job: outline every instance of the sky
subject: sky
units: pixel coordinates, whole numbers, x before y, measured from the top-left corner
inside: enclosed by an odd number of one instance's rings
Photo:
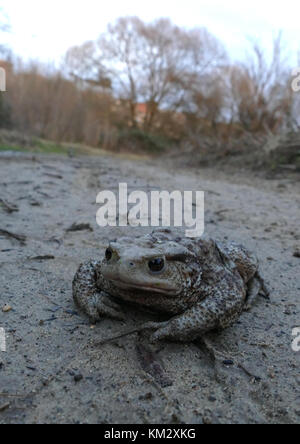
[[[300,0],[271,1],[261,0],[160,0],[86,0],[0,0],[0,8],[4,9],[11,25],[10,34],[5,37],[1,36],[2,42],[6,41],[16,53],[26,59],[38,59],[44,62],[59,62],[69,47],[80,44],[88,40],[96,39],[98,35],[106,29],[107,24],[114,21],[121,16],[135,15],[146,21],[161,17],[169,17],[175,24],[188,28],[198,26],[205,27],[223,42],[233,60],[242,59],[249,48],[249,40],[253,38],[261,43],[269,55],[271,51],[272,41],[279,30],[283,30],[283,37],[287,47],[292,65],[297,66],[297,52],[300,47],[299,21],[300,17]]]

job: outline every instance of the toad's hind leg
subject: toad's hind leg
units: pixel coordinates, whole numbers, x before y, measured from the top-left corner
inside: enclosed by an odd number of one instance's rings
[[[265,283],[263,278],[262,278],[258,272],[257,272],[253,278],[248,282],[248,290],[246,302],[244,308],[245,311],[249,311],[254,305],[259,295],[262,294],[266,297],[264,298],[269,298],[270,294],[270,292]]]
[[[234,323],[242,313],[246,295],[243,284],[240,277],[232,274],[227,274],[224,272],[223,278],[218,279],[218,286],[212,289],[205,299],[202,300],[182,314],[173,318],[167,322],[163,323],[162,326],[153,324],[153,328],[157,331],[149,338],[153,343],[162,340],[168,340],[178,342],[190,342],[202,336],[212,330],[226,328]]]

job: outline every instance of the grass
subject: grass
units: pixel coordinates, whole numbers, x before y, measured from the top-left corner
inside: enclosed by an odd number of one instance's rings
[[[5,151],[26,152],[38,153],[53,154],[60,154],[67,155],[69,150],[69,148],[50,142],[38,141],[36,141],[34,145],[31,147],[26,147],[18,145],[3,143],[0,142],[0,151]]]
[[[78,154],[83,155],[87,155],[91,154],[96,155],[101,150],[93,149],[89,149],[83,146],[75,144],[74,145],[68,144],[61,144],[53,142],[40,139],[34,139],[31,146],[24,146],[11,143],[4,143],[0,141],[0,152],[6,151],[10,151],[26,153],[54,154],[67,156],[71,151],[74,155]]]
[[[94,148],[92,147],[74,143],[75,144],[65,143],[57,143],[49,141],[42,139],[33,139],[31,146],[25,146],[21,144],[23,143],[18,144],[18,141],[10,142],[12,143],[1,141],[1,132],[0,134],[0,152],[9,151],[25,153],[36,153],[48,155],[54,154],[55,155],[67,156],[71,153],[76,156],[76,155],[91,156],[99,156],[108,155],[127,159],[138,160],[144,160],[147,156],[140,154],[121,153],[117,153],[106,151],[100,148]]]
[[[35,142],[35,146],[34,148],[35,152],[47,154],[60,154],[67,155],[70,150],[70,147],[64,146],[63,145],[48,141],[38,140]]]
[[[138,130],[126,134],[130,142],[137,145],[137,149],[133,151],[128,150],[112,151],[108,151],[101,148],[92,147],[77,143],[51,141],[36,137],[34,138],[20,132],[6,129],[0,129],[0,152],[9,151],[14,152],[38,154],[68,156],[103,156],[108,155],[128,159],[143,160],[148,157],[146,151],[150,152],[161,151],[163,143],[161,139],[144,133]]]
[[[5,144],[0,143],[0,151],[17,151],[24,152],[29,151],[19,146],[16,146]]]

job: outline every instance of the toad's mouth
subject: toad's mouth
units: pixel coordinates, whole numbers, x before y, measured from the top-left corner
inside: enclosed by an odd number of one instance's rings
[[[127,290],[137,290],[142,292],[151,293],[155,293],[162,294],[170,296],[175,296],[179,294],[182,291],[174,288],[160,287],[153,285],[143,285],[135,284],[119,280],[109,279],[110,282],[118,288],[120,289]]]

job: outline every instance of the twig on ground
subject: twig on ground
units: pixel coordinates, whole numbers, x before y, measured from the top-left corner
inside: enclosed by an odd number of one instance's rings
[[[28,257],[28,260],[32,261],[39,260],[54,260],[55,258],[55,256],[51,255],[44,255],[44,256]]]
[[[25,244],[27,237],[23,235],[21,235],[4,230],[0,228],[0,235],[2,235],[6,237],[14,239],[18,241],[23,245]]]
[[[125,331],[124,332],[112,337],[108,338],[106,338],[95,344],[95,346],[99,346],[104,345],[118,339],[125,338],[123,337],[129,336],[136,333],[139,333],[148,329],[150,328],[144,325],[146,324],[143,324],[136,328]]]
[[[87,231],[93,231],[93,229],[90,224],[86,223],[79,224],[73,223],[67,230],[66,228],[66,232],[73,232],[89,230]]]
[[[12,394],[4,393],[0,393],[0,397],[16,398],[25,398],[27,395]]]
[[[244,373],[252,379],[254,379],[255,382],[260,382],[262,378],[258,376],[254,375],[242,365],[243,364],[238,363],[238,368],[240,368],[243,372],[244,370]]]
[[[9,203],[5,200],[1,198],[0,199],[0,203],[4,208],[4,210],[10,214],[14,212],[18,212],[19,211],[18,207]]]

